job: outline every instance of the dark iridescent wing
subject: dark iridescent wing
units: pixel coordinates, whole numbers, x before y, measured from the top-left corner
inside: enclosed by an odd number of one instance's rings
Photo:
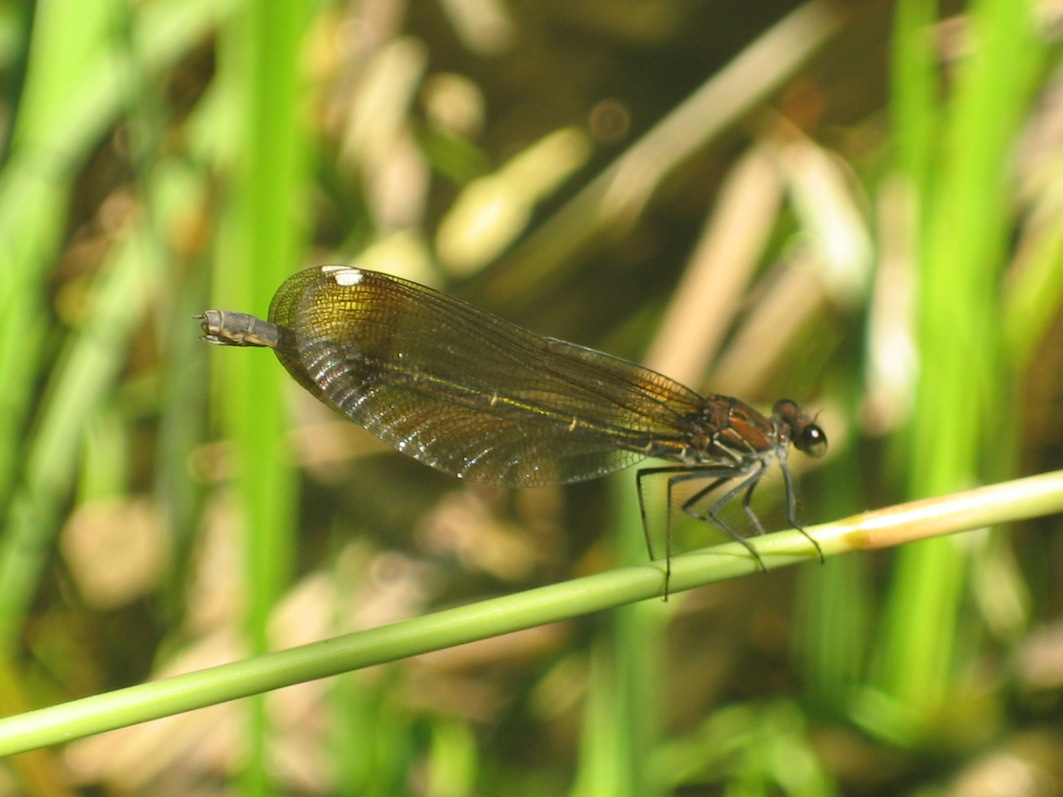
[[[282,285],[270,306],[269,321],[295,331],[295,348],[276,352],[289,373],[311,392],[405,454],[448,473],[494,485],[524,487],[591,479],[627,467],[667,441],[682,441],[686,420],[696,414],[704,401],[696,393],[659,374],[626,361],[570,343],[537,335],[473,306],[400,278],[343,266],[324,266],[297,273]]]

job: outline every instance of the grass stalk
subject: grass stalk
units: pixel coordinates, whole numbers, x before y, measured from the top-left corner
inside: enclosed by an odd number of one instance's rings
[[[660,599],[663,583],[663,563],[651,562],[484,601],[314,643],[0,719],[0,757],[296,684],[540,625],[565,620],[648,599]],[[828,556],[887,547],[996,524],[1063,512],[1063,470],[878,510],[807,529]],[[757,572],[757,565],[740,544],[730,543],[672,558],[671,592],[675,593]],[[802,534],[792,530],[761,537],[753,542],[769,568],[812,562],[816,558]]]

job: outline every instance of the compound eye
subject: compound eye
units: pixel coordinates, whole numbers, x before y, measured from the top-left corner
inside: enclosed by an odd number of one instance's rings
[[[816,458],[821,457],[826,453],[828,446],[827,438],[824,432],[818,425],[810,423],[802,429],[799,435],[794,441],[794,445],[800,450],[812,457]]]

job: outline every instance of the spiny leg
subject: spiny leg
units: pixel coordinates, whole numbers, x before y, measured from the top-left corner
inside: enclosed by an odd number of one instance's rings
[[[765,466],[761,464],[759,470],[751,476],[740,481],[738,486],[728,491],[710,507],[707,513],[698,512],[695,506],[703,502],[705,498],[727,481],[742,474],[741,470],[723,465],[708,465],[702,468],[667,468],[653,469],[659,473],[672,473],[669,483],[669,502],[671,506],[672,492],[681,481],[711,478],[710,484],[693,494],[683,503],[681,509],[694,519],[717,526],[729,537],[742,545],[756,561],[760,570],[767,572],[767,567],[755,548],[720,515],[720,510],[752,482],[754,487]],[[759,533],[765,533],[760,523],[755,522]]]
[[[640,513],[646,546],[649,557],[652,562],[655,558],[653,547],[652,537],[649,531],[649,525],[647,515],[643,485],[643,479],[645,475],[651,475],[657,473],[660,469],[654,468],[652,469],[641,469],[636,474],[636,485],[639,503]]]
[[[752,497],[754,490],[759,483],[759,481],[764,472],[766,466],[761,465],[760,469],[748,479],[749,485],[743,497],[742,504],[744,510],[746,514],[750,519],[754,526],[758,535],[764,535],[766,532],[759,518],[752,509],[751,504]]]
[[[743,480],[713,504],[706,515],[698,512],[695,507],[724,483],[739,475],[743,472],[731,466],[717,466],[681,469],[669,481],[670,491],[676,483],[698,479],[714,478],[712,482],[705,487],[700,489],[683,503],[682,510],[688,515],[703,522],[712,522],[745,548],[756,561],[758,568],[766,572],[767,568],[759,554],[749,542],[741,535],[719,514],[719,510],[733,499],[752,479],[755,486],[756,479],[764,468],[762,464],[759,471],[749,478]],[[758,522],[757,527],[763,533]]]
[[[719,512],[744,491],[742,503],[743,509],[753,524],[758,536],[767,533],[751,505],[753,493],[767,467],[767,462],[758,462],[754,471],[713,503],[705,514],[696,510],[696,506],[724,483],[742,474],[738,468],[725,466],[673,466],[641,469],[636,476],[641,518],[647,550],[651,560],[656,559],[650,532],[642,480],[647,476],[669,474],[666,487],[667,511],[665,542],[665,583],[664,598],[667,599],[671,570],[671,517],[672,498],[676,484],[697,479],[712,479],[711,483],[700,489],[682,504],[682,510],[688,515],[704,522],[712,522],[745,548],[754,559],[761,570],[766,572],[767,568],[761,556],[748,540],[737,532]],[[796,521],[796,501],[791,476],[785,460],[780,460],[786,493],[787,518],[790,525],[804,535],[815,547],[823,562],[823,555],[819,545]]]
[[[790,472],[785,458],[780,458],[779,464],[783,474],[786,503],[787,519],[790,525],[808,539],[815,548],[821,563],[825,563],[825,558],[820,544],[796,521],[796,501]]]
[[[682,508],[689,515],[706,523],[707,518],[701,516],[691,510],[692,504],[724,482],[733,477],[735,472],[733,468],[717,466],[665,466],[638,470],[636,477],[636,482],[645,541],[650,560],[656,559],[649,527],[643,484],[644,477],[659,475],[669,475],[666,484],[665,570],[664,601],[668,598],[671,570],[672,502],[674,485],[688,480],[718,477],[706,488],[698,491],[694,498],[685,502]],[[731,536],[741,541],[740,537],[732,530],[724,524],[724,530]],[[753,555],[758,555],[746,544]]]
[[[766,571],[763,561],[757,552],[725,522],[719,514],[720,510],[745,488],[742,505],[745,512],[754,526],[758,535],[766,534],[765,529],[751,506],[753,492],[767,468],[767,463],[760,463],[759,467],[748,477],[714,503],[710,508],[707,517],[696,513],[688,508],[717,488],[726,478],[717,479],[694,495],[683,507],[688,513],[703,520],[712,520],[748,549],[754,556],[762,568]],[[821,547],[796,520],[796,493],[793,487],[791,475],[786,460],[780,457],[779,463],[784,479],[787,519],[790,526],[805,536],[815,548],[822,564],[825,560]]]
[[[767,567],[759,553],[746,538],[738,534],[723,517],[719,514],[723,507],[732,501],[740,492],[745,491],[743,506],[753,521],[758,534],[763,536],[764,530],[759,520],[749,506],[752,493],[764,472],[766,466],[761,462],[758,468],[751,474],[725,493],[722,497],[711,505],[708,511],[708,515],[714,522],[748,550],[762,572],[767,572]]]
[[[636,484],[639,501],[641,521],[649,559],[655,561],[656,557],[646,509],[643,479],[647,476],[669,473],[686,469],[673,466],[657,468],[647,468],[639,470],[636,475]],[[667,512],[665,536],[666,546],[663,600],[668,601],[671,570],[671,480],[669,478],[666,489]]]
[[[731,471],[725,475],[721,475],[705,487],[700,489],[684,502],[682,509],[688,515],[705,523],[709,518],[698,513],[694,508],[698,504],[702,502],[704,498],[712,493],[721,485],[735,476],[735,472]],[[692,476],[692,478],[707,478],[705,474],[699,473]]]

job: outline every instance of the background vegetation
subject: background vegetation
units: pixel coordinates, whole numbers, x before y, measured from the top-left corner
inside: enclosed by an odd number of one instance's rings
[[[820,411],[832,454],[813,464],[799,455],[802,518],[812,521],[1058,467],[1061,450],[1063,231],[1058,7],[1029,0],[711,3],[700,0],[365,0],[361,3],[212,0],[53,0],[0,4],[0,708],[7,715],[597,571],[644,557],[631,472],[603,483],[510,493],[460,483],[398,456],[300,391],[267,352],[206,347],[192,316],[213,305],[264,314],[274,290],[296,268],[327,262],[357,263],[436,285],[531,328],[645,362],[690,385],[767,405],[786,395]],[[1063,686],[1059,518],[755,575],[660,601],[505,636],[16,756],[0,764],[0,794],[540,794],[1049,795],[1063,793]],[[772,527],[784,525],[778,480],[761,488],[759,508]],[[712,530],[694,523],[681,529],[680,549],[712,542]]]

